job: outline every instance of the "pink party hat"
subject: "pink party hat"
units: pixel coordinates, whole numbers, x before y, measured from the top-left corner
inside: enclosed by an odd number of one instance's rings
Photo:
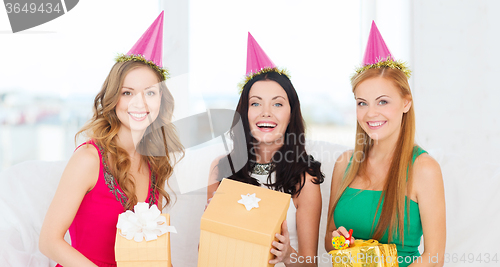
[[[389,58],[394,60],[380,33],[374,21],[372,21],[371,29],[370,32],[365,52],[362,64],[365,65],[369,65],[378,63],[380,61],[386,60]]]
[[[286,69],[279,69],[270,59],[256,41],[248,31],[247,56],[247,62],[246,75],[244,80],[239,85],[241,94],[244,86],[252,79],[256,76],[264,73],[275,72],[285,76],[289,78],[290,76]]]
[[[164,10],[160,14],[147,30],[144,33],[126,55],[119,56],[116,60],[119,62],[130,61],[130,60],[139,61],[145,62],[153,68],[161,73],[166,80],[168,74],[164,68],[163,70],[162,59],[163,33]]]
[[[270,59],[256,41],[248,31],[247,55],[247,60],[246,75],[250,75],[252,73],[257,73],[261,70],[265,68],[276,68],[276,66]]]
[[[164,10],[160,14],[152,24],[140,38],[127,54],[128,55],[142,55],[144,58],[153,62],[159,67],[162,67],[162,56],[163,26]]]
[[[374,21],[373,20],[364,56],[362,63],[362,66],[356,69],[356,75],[368,69],[386,67],[394,69],[400,69],[409,79],[411,72],[406,65],[406,63],[399,61],[395,61],[384,41]]]

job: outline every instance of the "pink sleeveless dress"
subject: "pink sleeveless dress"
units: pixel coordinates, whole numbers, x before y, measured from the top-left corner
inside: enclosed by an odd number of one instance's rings
[[[97,145],[93,141],[89,141],[76,148],[86,144],[93,145],[98,151],[100,159],[100,165],[99,176],[94,188],[85,195],[72,223],[69,228],[72,246],[95,264],[99,266],[108,267],[112,267],[116,266],[115,255],[114,250],[117,220],[119,215],[125,211],[124,205],[128,199],[109,171],[103,156],[105,152]],[[147,201],[150,205],[157,204],[158,194],[154,189],[154,175],[151,175]]]

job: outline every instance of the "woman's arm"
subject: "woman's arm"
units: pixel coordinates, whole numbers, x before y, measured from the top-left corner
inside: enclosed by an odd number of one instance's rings
[[[299,251],[298,252],[298,256],[303,256],[307,259],[308,256],[313,261],[317,255],[318,247],[319,226],[320,222],[322,203],[320,184],[314,184],[313,181],[317,177],[313,177],[306,173],[306,182],[299,195],[293,199],[293,201],[297,208],[296,215],[296,220]]]
[[[64,266],[97,266],[89,260],[65,241],[64,236],[72,222],[86,193],[94,187],[98,179],[100,163],[97,150],[91,145],[84,145],[73,154],[64,171],[53,199],[45,217],[40,234],[39,245],[39,249],[43,254]]]
[[[424,250],[422,254],[422,260],[409,265],[412,267],[423,266],[443,266],[446,241],[446,215],[444,191],[444,185],[440,167],[438,163],[430,156],[426,154],[421,154],[414,163],[413,172],[413,191],[416,196],[419,208],[423,231],[424,243]],[[438,263],[433,263],[437,255]]]
[[[288,230],[286,220],[282,226],[282,234],[276,236],[280,242],[272,242],[273,248],[270,252],[277,257],[269,262],[273,264],[280,262],[284,262],[286,266],[318,266],[315,264],[306,265],[305,262],[314,262],[317,253],[319,229],[322,202],[321,197],[320,185],[312,183],[315,178],[306,173],[306,180],[304,186],[300,192],[300,194],[293,198],[293,203],[296,207],[296,219],[298,242],[300,249],[298,252],[290,245]],[[303,258],[303,262],[299,262],[299,257]]]
[[[341,182],[353,151],[350,150],[343,153],[337,160],[335,164],[332,176],[329,206],[328,211],[331,211],[335,197],[340,187]],[[332,220],[327,226],[324,243],[326,251],[328,252],[334,249],[332,243],[332,238],[335,234],[335,236],[342,235],[346,236],[347,232],[344,227],[339,227],[340,233],[335,225],[333,218],[333,213],[331,218],[327,218],[327,221]],[[331,216],[328,213],[327,216]]]
[[[207,190],[207,203],[205,209],[214,195],[220,183],[218,179],[219,172],[218,171],[218,166],[220,159],[225,156],[220,156],[213,161],[210,167],[209,174]]]

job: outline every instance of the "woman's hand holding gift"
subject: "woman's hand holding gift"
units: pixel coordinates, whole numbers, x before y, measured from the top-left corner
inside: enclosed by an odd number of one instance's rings
[[[341,226],[340,227],[333,231],[332,234],[332,243],[336,238],[337,237],[344,237],[346,243],[348,243],[348,245],[346,247],[352,246],[353,245],[355,240],[352,236],[352,229],[348,232],[345,227]],[[334,249],[341,249],[340,247],[336,247],[335,243],[334,245],[333,243]]]
[[[290,255],[293,253],[298,253],[291,247],[290,243],[289,234],[286,219],[282,224],[282,235],[277,233],[276,237],[279,241],[280,242],[274,241],[272,243],[273,248],[271,249],[271,253],[277,256],[273,259],[268,262],[271,264],[276,264],[280,262],[287,264],[291,263],[290,262]]]
[[[213,191],[212,196],[210,199],[209,197],[205,206],[205,209],[203,210],[206,210],[208,206],[209,205],[211,200],[213,197],[214,196],[215,196],[216,191]]]

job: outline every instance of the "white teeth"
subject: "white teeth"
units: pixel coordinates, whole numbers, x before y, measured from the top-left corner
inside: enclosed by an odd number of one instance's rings
[[[269,127],[273,128],[276,127],[276,124],[268,123],[258,123],[257,126],[260,127]]]
[[[148,114],[146,113],[129,113],[130,115],[136,118],[142,118],[146,116]]]
[[[374,123],[369,123],[368,122],[369,126],[376,127],[381,125],[385,122],[376,122]]]

